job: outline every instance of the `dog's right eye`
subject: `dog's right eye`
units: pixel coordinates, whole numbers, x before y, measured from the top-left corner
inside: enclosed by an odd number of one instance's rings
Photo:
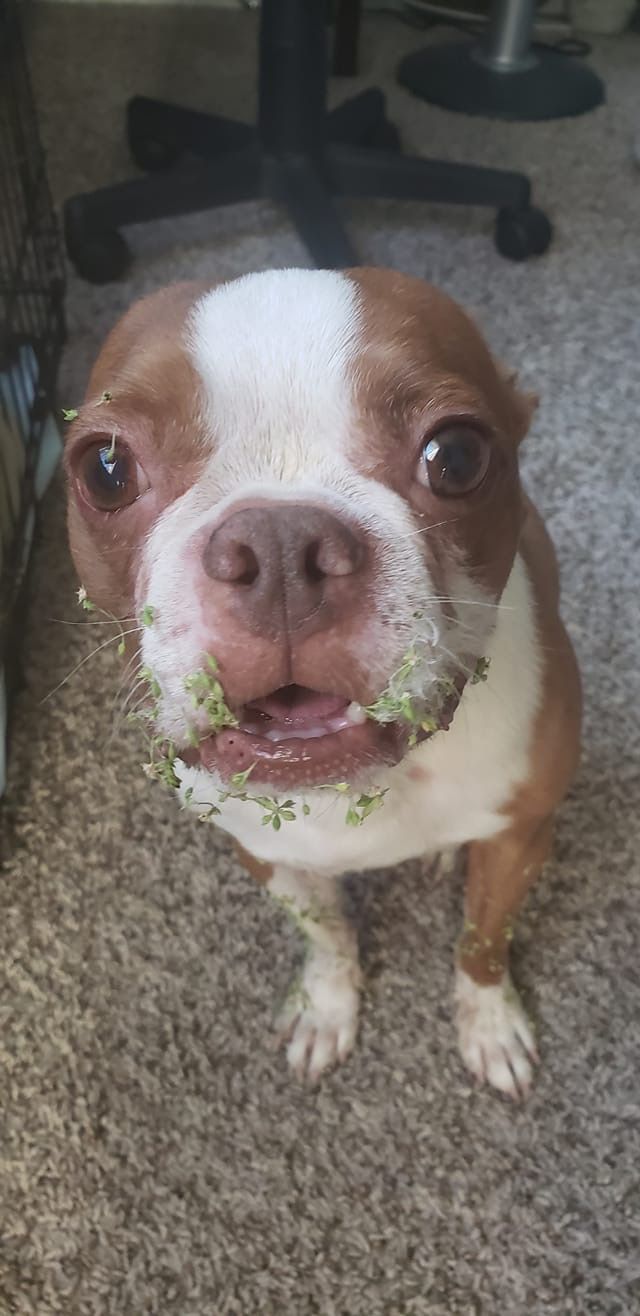
[[[460,497],[477,489],[486,476],[490,461],[490,448],[483,434],[466,423],[449,424],[425,441],[422,454],[423,472],[434,494],[444,497]]]
[[[77,466],[76,475],[83,497],[95,509],[106,512],[114,512],[132,504],[148,486],[144,474],[127,446],[117,436],[110,439],[105,438],[95,442],[85,449]]]

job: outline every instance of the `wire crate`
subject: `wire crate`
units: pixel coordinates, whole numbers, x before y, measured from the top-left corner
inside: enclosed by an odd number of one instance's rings
[[[0,795],[4,792],[9,707],[17,676],[22,627],[22,604],[38,503],[58,461],[61,443],[54,412],[54,387],[64,332],[64,268],[58,229],[46,175],[46,168],[20,27],[19,4],[14,0],[0,0]]]

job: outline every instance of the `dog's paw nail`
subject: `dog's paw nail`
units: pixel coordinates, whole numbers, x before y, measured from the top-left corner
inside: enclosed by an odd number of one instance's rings
[[[272,1040],[272,1048],[275,1051],[288,1047],[294,1032],[299,1015],[299,1010],[291,1011],[286,1005],[276,1019],[275,1028]]]
[[[329,980],[314,981],[310,974],[303,982],[300,1005],[292,1018],[290,1005],[285,1018],[281,1016],[279,1036],[287,1046],[287,1059],[290,1067],[299,1079],[315,1085],[326,1071],[347,1058],[355,1042],[358,1011],[358,992],[352,972],[342,972]]]
[[[529,1093],[533,1075],[533,1064],[537,1062],[537,1053],[531,1030],[517,995],[507,973],[500,984],[484,987],[475,983],[463,970],[458,970],[456,988],[459,1044],[462,1058],[478,1082],[484,1079],[493,1087],[516,1102],[524,1101]]]
[[[540,1056],[534,1040],[530,1033],[527,1038],[519,1032],[518,1035],[521,1043],[533,1065],[540,1065]]]

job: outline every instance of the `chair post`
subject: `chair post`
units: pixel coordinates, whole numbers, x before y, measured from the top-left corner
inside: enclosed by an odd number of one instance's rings
[[[320,155],[325,133],[327,66],[326,0],[262,0],[259,46],[260,77],[259,112],[259,136],[265,151],[271,155],[292,154]]]

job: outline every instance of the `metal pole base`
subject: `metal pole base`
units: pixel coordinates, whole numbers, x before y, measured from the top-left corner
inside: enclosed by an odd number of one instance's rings
[[[522,121],[538,121],[580,115],[593,109],[605,100],[605,88],[599,77],[580,60],[545,48],[531,46],[532,66],[500,72],[495,65],[487,66],[485,49],[463,42],[453,42],[433,46],[406,56],[399,65],[397,75],[400,84],[425,101],[451,110],[482,117]]]

